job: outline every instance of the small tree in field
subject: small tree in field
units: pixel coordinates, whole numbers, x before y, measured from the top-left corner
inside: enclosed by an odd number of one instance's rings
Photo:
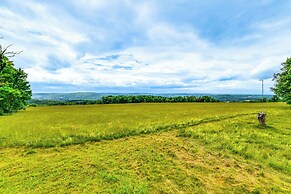
[[[281,98],[289,104],[291,104],[291,58],[287,58],[287,60],[283,63],[282,64],[281,73],[274,74],[274,78],[272,79],[276,82],[274,88],[271,88],[277,96],[281,97]]]
[[[8,57],[12,57],[21,52],[8,52],[7,50],[9,46],[4,48],[0,44],[0,115],[16,112],[19,110],[23,109],[27,106],[27,102],[31,97],[31,91],[29,83],[27,80],[27,74],[23,70],[19,68],[15,68],[13,62],[8,59]]]

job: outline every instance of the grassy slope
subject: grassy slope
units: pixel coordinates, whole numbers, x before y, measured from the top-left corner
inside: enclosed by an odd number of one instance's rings
[[[120,119],[139,118],[149,112],[156,111],[144,120],[132,121],[125,120],[124,126],[135,126],[137,131],[139,128],[167,124],[167,120],[173,122],[167,132],[130,136],[120,139],[60,147],[49,148],[15,147],[22,140],[32,141],[30,136],[18,136],[17,143],[12,143],[13,139],[7,142],[6,126],[11,127],[15,123],[7,123],[8,120],[23,118],[22,122],[26,123],[24,118],[28,116],[32,119],[32,111],[40,111],[47,108],[53,112],[53,107],[46,107],[42,109],[32,109],[10,117],[0,118],[1,134],[5,147],[0,148],[0,193],[15,192],[29,193],[34,192],[95,192],[135,193],[160,192],[175,193],[179,192],[192,193],[201,193],[205,192],[222,193],[263,192],[286,193],[291,190],[290,167],[290,144],[291,108],[281,104],[269,104],[267,109],[268,115],[268,127],[258,127],[254,114],[229,118],[232,114],[253,112],[260,107],[256,104],[230,104],[170,105],[143,105],[138,106],[120,105],[124,110],[131,111],[130,115],[124,113]],[[104,106],[108,111],[103,110],[104,126],[106,125],[108,114],[112,112],[111,116],[117,113],[115,106]],[[212,120],[202,120],[191,127],[187,120],[199,120],[203,115],[212,118]],[[175,129],[174,122],[184,123],[183,128]],[[59,133],[52,134],[53,130],[50,130],[48,134],[55,138]],[[47,127],[55,126],[59,123],[47,123]],[[100,108],[93,106],[87,106],[82,108]],[[114,126],[118,126],[117,122],[112,121]],[[215,115],[209,115],[210,110]],[[2,121],[7,121],[5,127]],[[41,126],[40,121],[35,124]],[[73,116],[76,111],[71,111]],[[217,120],[213,119],[216,114]],[[67,121],[65,125],[71,124]],[[220,115],[227,115],[227,118]],[[9,137],[13,137],[12,132]]]

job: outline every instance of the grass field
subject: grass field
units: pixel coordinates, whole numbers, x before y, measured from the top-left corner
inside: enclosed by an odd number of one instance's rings
[[[0,193],[252,193],[291,193],[291,168],[290,164],[291,154],[291,107],[281,103],[273,103],[265,104],[267,115],[267,126],[259,126],[255,114],[261,110],[261,104],[243,103],[184,103],[180,104],[136,104],[34,107],[10,116],[0,117]]]

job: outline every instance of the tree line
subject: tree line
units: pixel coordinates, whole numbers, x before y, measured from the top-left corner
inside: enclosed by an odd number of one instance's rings
[[[31,106],[46,105],[76,105],[97,104],[114,104],[133,103],[163,103],[194,102],[219,102],[219,101],[212,97],[208,96],[203,96],[199,97],[193,96],[188,96],[166,97],[162,96],[146,95],[122,95],[114,96],[110,95],[108,96],[104,96],[99,100],[67,100],[63,101],[51,100],[41,100],[33,99],[29,101],[29,102]]]
[[[105,96],[103,97],[99,100],[43,100],[35,99],[29,100],[29,105],[32,106],[41,106],[64,105],[79,105],[102,104],[112,104],[135,103],[173,103],[194,102],[222,102],[210,96],[203,96],[199,97],[193,96],[188,96],[168,97],[148,95],[139,95],[135,96],[131,95],[122,95],[116,96],[108,95],[110,96]],[[275,95],[273,97],[269,99],[265,98],[264,97],[263,102],[277,102],[281,101],[281,99]],[[251,103],[255,103],[262,102],[261,98],[256,100],[250,100],[242,101],[240,102]],[[233,102],[238,102],[236,101],[230,101]]]
[[[216,99],[209,96],[203,96],[199,97],[191,96],[187,96],[167,97],[162,96],[146,95],[139,95],[135,96],[131,95],[121,95],[117,96],[105,96],[100,99],[101,104],[106,104],[125,103],[136,103],[151,102],[155,103],[160,102],[167,102],[171,103],[176,102],[219,102]]]

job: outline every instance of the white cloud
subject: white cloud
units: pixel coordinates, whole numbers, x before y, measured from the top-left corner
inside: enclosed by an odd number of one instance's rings
[[[48,56],[55,56],[71,61],[75,59],[78,51],[74,50],[74,45],[88,40],[86,36],[77,31],[74,25],[79,24],[79,22],[64,13],[60,10],[55,10],[51,7],[48,7],[42,4],[30,1],[26,1],[26,3],[22,4],[21,10],[25,10],[25,12],[21,12],[19,13],[11,11],[6,8],[0,8],[0,16],[3,22],[0,27],[0,31],[6,42],[11,42],[15,43],[13,49],[24,51],[22,55],[18,56],[18,58],[30,58],[32,62],[31,64],[24,64],[20,62],[21,66],[25,68],[28,67],[45,66],[49,65]],[[25,17],[27,12],[30,17]]]
[[[71,84],[78,86],[115,87],[156,87],[177,86],[179,91],[229,93],[259,93],[257,87],[259,78],[267,78],[266,87],[272,86],[270,75],[279,70],[280,64],[291,53],[291,49],[287,40],[291,40],[291,19],[280,19],[273,25],[264,21],[258,21],[250,25],[250,32],[220,44],[200,36],[199,28],[185,23],[178,25],[173,23],[169,20],[161,19],[159,7],[155,1],[121,1],[117,4],[112,1],[83,1],[79,0],[73,2],[71,12],[56,4],[44,3],[37,1],[17,1],[22,7],[0,7],[1,24],[0,29],[1,36],[5,36],[4,43],[15,43],[14,50],[24,50],[23,54],[15,58],[15,64],[25,69],[31,82]],[[84,14],[84,18],[78,18],[79,14],[74,13],[78,7]],[[104,59],[111,56],[118,56],[108,60]]]

